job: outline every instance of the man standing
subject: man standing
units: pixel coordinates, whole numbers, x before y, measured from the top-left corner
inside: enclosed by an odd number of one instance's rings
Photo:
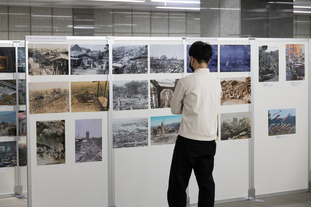
[[[212,48],[210,45],[200,41],[193,43],[189,50],[190,62],[190,67],[194,72],[194,74],[182,78],[178,83],[175,89],[172,100],[171,110],[173,114],[182,114],[182,118],[172,160],[169,182],[169,186],[167,195],[168,199],[169,207],[186,207],[186,189],[188,185],[191,173],[193,168],[195,174],[199,189],[198,207],[213,207],[215,196],[215,186],[212,174],[214,163],[214,157],[216,150],[216,144],[215,140],[217,136],[217,109],[220,104],[221,90],[220,82],[212,75],[207,67],[212,55]]]

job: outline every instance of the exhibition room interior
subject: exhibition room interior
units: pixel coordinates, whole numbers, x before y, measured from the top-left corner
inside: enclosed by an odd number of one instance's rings
[[[311,57],[311,0],[109,0],[0,0],[0,207],[53,207],[57,206],[72,207],[88,206],[101,207],[168,207],[166,197],[171,160],[182,116],[171,114],[171,102],[174,91],[180,79],[193,73],[189,66],[190,58],[188,52],[192,43],[196,41],[208,42],[214,51],[207,68],[221,83],[222,94],[217,114],[217,152],[215,158],[214,176],[216,185],[215,206],[223,207],[244,206],[311,206],[311,181],[310,100],[311,74],[308,70]],[[187,190],[187,207],[196,207],[198,200],[198,187],[193,172]]]

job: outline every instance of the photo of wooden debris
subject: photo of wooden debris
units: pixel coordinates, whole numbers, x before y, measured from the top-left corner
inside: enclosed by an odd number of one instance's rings
[[[250,45],[220,45],[220,72],[250,72]]]
[[[16,145],[16,141],[8,141],[6,142],[0,142],[0,168],[3,167],[12,167],[17,166],[17,160]]]
[[[242,139],[246,139],[251,137],[251,112],[242,112],[238,113],[225,113],[220,115],[221,129],[221,140],[229,140]]]
[[[305,45],[303,44],[287,44],[286,47],[286,79],[287,81],[291,81],[304,80],[305,78]]]
[[[297,109],[294,108],[290,109],[279,109],[269,110],[268,113],[268,118],[269,136],[281,135],[288,134],[296,134],[296,110]]]
[[[171,106],[171,102],[173,94],[174,91],[178,81],[180,80],[178,79],[164,79],[162,80],[150,80],[150,103],[151,109],[158,108],[170,108]]]
[[[0,111],[0,136],[16,136],[16,111]]]
[[[19,162],[19,166],[27,166],[27,147],[26,142],[20,141],[18,143]]]
[[[16,80],[0,80],[0,105],[16,105]]]
[[[279,48],[276,46],[266,46],[268,45],[259,47],[259,82],[278,82],[279,80]]]
[[[16,60],[15,47],[0,47],[0,73],[15,73],[16,71]]]
[[[221,83],[222,93],[221,101],[221,105],[229,105],[246,104],[250,104],[251,102],[251,78],[249,77],[238,77],[236,78],[224,78],[220,79]]]

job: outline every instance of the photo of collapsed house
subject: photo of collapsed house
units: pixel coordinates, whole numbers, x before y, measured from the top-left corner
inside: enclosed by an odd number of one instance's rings
[[[251,137],[251,112],[241,112],[239,113],[228,113],[222,114],[220,115],[221,129],[221,140],[229,140],[242,139],[246,139]]]
[[[15,47],[0,47],[0,73],[16,73],[16,60]]]
[[[37,152],[37,165],[44,165],[61,164],[65,163],[65,120],[57,120],[55,121],[37,121],[36,124],[37,146],[36,150]]]
[[[174,144],[178,135],[178,132],[180,124],[182,117],[182,115],[175,115],[173,116],[166,116],[150,117],[151,133],[151,145],[159,145],[170,144]]]
[[[269,110],[268,113],[268,122],[269,132],[269,136],[281,135],[288,134],[296,134],[296,111],[295,107],[290,109],[279,109]]]
[[[25,47],[18,47],[18,72],[25,72],[26,68],[25,51]]]
[[[68,54],[68,44],[28,44],[28,63],[29,75],[69,75]]]
[[[218,45],[211,45],[213,53],[210,61],[208,65],[208,68],[210,72],[217,72],[218,70]],[[187,45],[187,73],[193,73],[193,72],[190,67],[190,61],[189,50],[191,46],[192,45]]]
[[[143,74],[148,72],[148,45],[113,45],[112,52],[112,57],[113,61],[112,66],[112,73],[115,74]]]
[[[70,45],[70,54],[71,74],[74,75],[82,75],[103,74],[108,74],[109,72],[109,45],[107,44],[72,44],[74,45]]]
[[[224,78],[220,79],[221,83],[222,93],[221,101],[221,105],[229,105],[246,104],[250,104],[251,102],[251,78],[249,77],[235,77],[233,78]]]
[[[113,109],[116,110],[129,110],[144,109],[148,109],[148,82],[146,81],[114,81],[113,84]]]
[[[140,147],[147,146],[148,144],[148,118],[132,118],[128,119],[114,119],[113,122],[113,148],[119,148],[136,147]]]
[[[19,162],[19,166],[27,166],[27,147],[26,142],[20,141],[18,143]]]
[[[82,120],[75,120],[75,163],[91,162],[98,161],[102,161],[102,120],[100,119],[86,119]]]
[[[16,111],[0,111],[0,136],[16,136]]]
[[[85,81],[81,82],[71,82],[71,111],[73,112],[77,112],[108,111],[109,109],[109,81]]]
[[[29,113],[31,114],[52,113],[56,113],[69,112],[69,82],[33,82],[29,84]]]
[[[174,91],[178,81],[180,80],[178,79],[164,79],[162,80],[150,80],[150,103],[151,109],[158,108],[170,108],[171,106],[171,102],[173,94]]]
[[[0,105],[16,105],[16,80],[0,80]]]
[[[10,141],[6,142],[0,142],[0,167],[12,167],[17,166],[17,158],[16,145],[16,141]]]
[[[26,103],[26,81],[24,80],[20,80],[22,79],[18,80],[18,99],[19,105],[25,105]]]
[[[220,45],[220,72],[250,72],[250,45]]]
[[[265,45],[267,46],[263,46],[259,47],[259,82],[275,82],[279,81],[279,48],[276,46],[273,47]]]
[[[286,81],[291,81],[304,80],[305,78],[305,45],[303,44],[287,44],[286,47]]]
[[[18,114],[18,121],[19,125],[18,128],[18,132],[19,136],[26,136],[27,134],[27,126],[26,111],[19,111]]]
[[[150,47],[150,73],[183,73],[184,71],[184,46],[182,45],[157,45],[151,44]]]

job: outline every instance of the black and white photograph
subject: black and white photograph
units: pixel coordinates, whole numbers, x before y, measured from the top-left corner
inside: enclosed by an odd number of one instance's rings
[[[144,81],[114,81],[113,84],[113,109],[116,110],[129,110],[144,109],[148,109],[148,84],[147,80],[142,80]]]
[[[70,57],[71,71],[71,75],[89,75],[104,74],[108,74],[109,72],[109,45],[107,44],[73,44],[71,45],[70,46]]]
[[[0,136],[16,136],[16,111],[0,111]]]
[[[17,158],[16,145],[16,141],[8,141],[6,142],[0,142],[0,168],[3,167],[12,167],[17,166]]]
[[[18,144],[19,161],[19,165],[20,167],[25,166],[27,166],[27,148],[26,141],[19,141]]]
[[[150,47],[150,73],[183,73],[184,71],[184,46],[182,45],[161,45],[151,44]]]
[[[18,82],[18,99],[19,105],[26,105],[26,81],[22,79],[19,79]]]
[[[174,91],[178,81],[180,80],[178,79],[170,79],[156,80],[152,79],[154,80],[150,80],[150,103],[151,109],[160,108],[170,108],[171,106],[171,102],[173,94]]]
[[[220,72],[250,72],[250,45],[220,45]]]
[[[16,105],[16,80],[0,80],[0,105]]]
[[[251,102],[251,78],[249,77],[234,77],[232,78],[222,78],[220,79],[221,83],[222,93],[221,101],[221,105],[231,105],[246,104],[250,104]]]
[[[78,163],[91,162],[98,161],[102,161],[102,119],[84,119],[80,120],[75,120],[75,162]]]
[[[113,122],[113,148],[122,148],[135,147],[139,147],[148,146],[148,118],[129,118],[127,119],[114,119]]]
[[[221,129],[221,140],[231,140],[242,139],[246,139],[251,137],[251,112],[242,112],[238,113],[225,113],[220,115]]]
[[[18,72],[25,72],[26,68],[25,52],[25,47],[18,47]]]
[[[29,75],[36,75],[34,76],[43,75],[69,75],[69,66],[68,59],[69,61],[68,50],[68,44],[32,44],[32,43],[28,45],[28,63]]]
[[[53,121],[36,121],[37,149],[36,147],[37,155],[37,165],[45,165],[64,164],[65,162],[65,120],[57,120]]]
[[[278,82],[279,80],[279,47],[277,46],[272,46],[264,45],[260,47],[259,48],[259,82]]]
[[[18,121],[19,125],[18,128],[18,132],[19,136],[26,136],[27,134],[27,121],[26,117],[27,115],[26,111],[19,111],[18,114]]]
[[[0,47],[0,73],[16,73],[16,60],[15,47]]]
[[[290,81],[305,80],[305,45],[303,44],[287,44],[286,47],[286,81]]]
[[[148,72],[148,45],[113,45],[112,52],[112,57],[113,61],[112,66],[112,73],[115,74],[144,74]]]

